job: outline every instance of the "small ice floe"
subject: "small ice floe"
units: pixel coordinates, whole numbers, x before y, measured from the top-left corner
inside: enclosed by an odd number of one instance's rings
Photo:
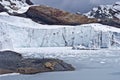
[[[86,47],[82,45],[78,45],[80,46],[73,46],[72,49],[75,50],[98,50],[100,48],[92,47]]]
[[[104,64],[107,62],[102,61],[99,63]]]

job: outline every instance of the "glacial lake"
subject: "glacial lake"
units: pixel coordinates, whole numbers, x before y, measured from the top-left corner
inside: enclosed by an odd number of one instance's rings
[[[118,49],[113,49],[107,50],[109,49],[97,50],[72,50],[69,48],[65,49],[65,48],[42,48],[38,49],[16,49],[15,51],[21,52],[25,57],[43,57],[58,58],[63,60],[73,65],[76,69],[75,71],[56,72],[41,73],[33,75],[25,75],[19,74],[3,76],[0,76],[0,80],[120,80],[120,50]]]

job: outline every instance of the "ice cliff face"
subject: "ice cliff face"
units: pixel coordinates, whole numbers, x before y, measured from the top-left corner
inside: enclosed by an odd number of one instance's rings
[[[49,25],[44,25],[38,24],[29,19],[22,18],[13,16],[5,15],[6,14],[1,14],[0,17],[0,48],[2,49],[9,48],[13,47],[13,48],[38,47],[53,47],[74,46],[81,45],[89,47],[93,47],[94,46],[98,48],[105,48],[116,47],[120,47],[120,29],[104,25],[98,24],[90,24],[75,26],[61,26],[53,25],[55,26]]]

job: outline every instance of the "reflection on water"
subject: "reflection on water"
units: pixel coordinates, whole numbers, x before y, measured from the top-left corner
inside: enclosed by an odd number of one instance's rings
[[[120,77],[120,72],[113,72],[115,73],[111,73],[111,75],[119,75]]]

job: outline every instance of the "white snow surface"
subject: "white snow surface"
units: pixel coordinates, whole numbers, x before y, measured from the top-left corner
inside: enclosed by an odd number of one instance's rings
[[[11,73],[7,74],[4,74],[0,75],[0,77],[10,76],[15,75],[21,75],[18,73]]]
[[[23,48],[28,48],[35,47],[33,48],[44,47],[63,47],[68,46],[66,47],[76,46],[83,45],[81,46],[89,47],[104,48],[119,47],[120,45],[120,29],[118,28],[113,27],[100,24],[97,23],[80,25],[76,26],[68,26],[48,25],[44,25],[36,23],[29,19],[14,16],[10,16],[6,14],[8,13],[1,13],[0,16],[0,49],[6,49]]]

